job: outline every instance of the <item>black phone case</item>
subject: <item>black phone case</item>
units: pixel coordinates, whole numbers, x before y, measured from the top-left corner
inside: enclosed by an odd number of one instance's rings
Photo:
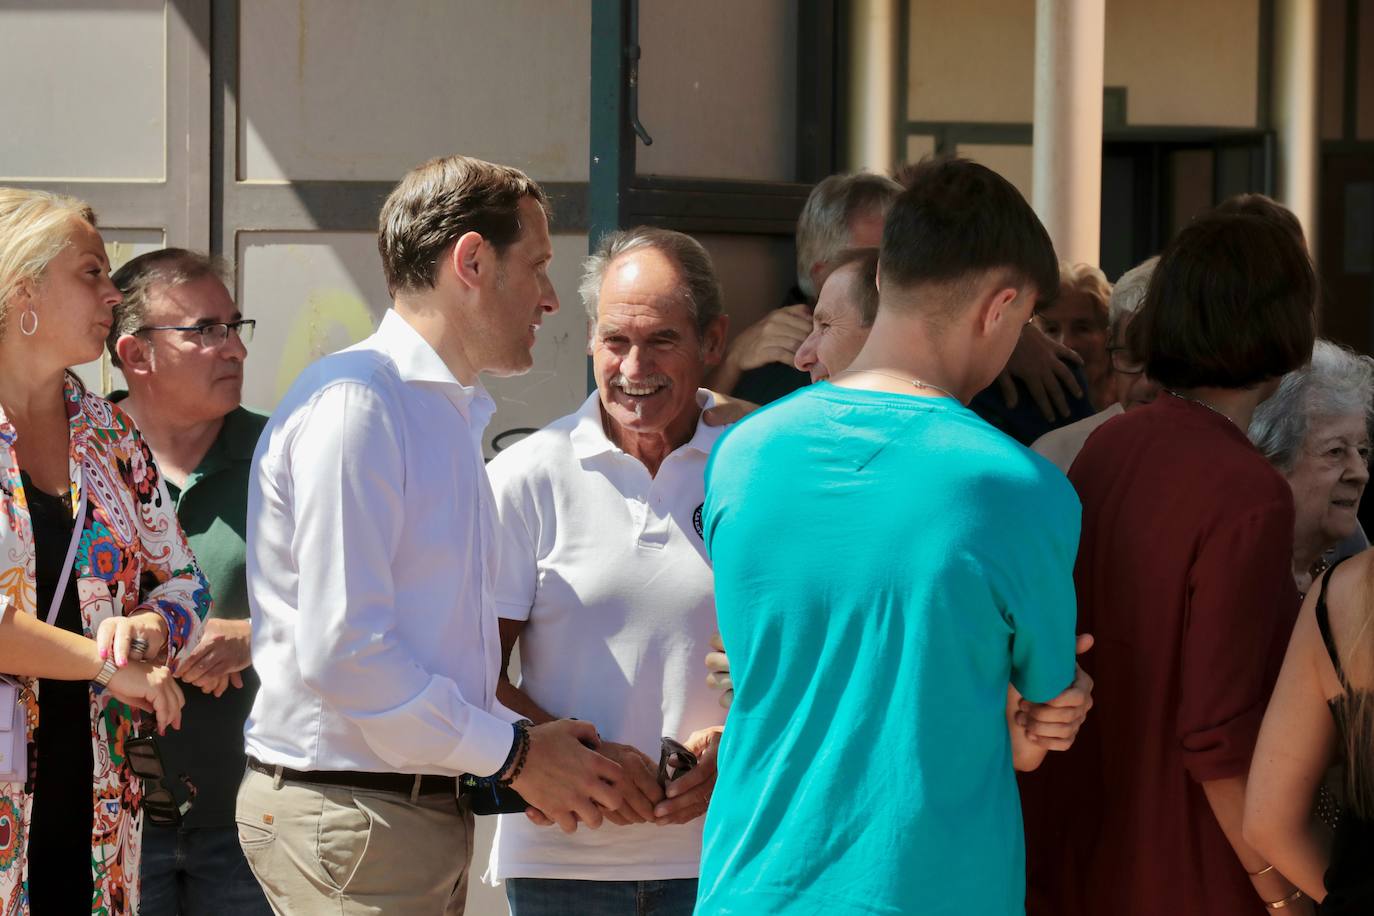
[[[469,802],[470,809],[474,815],[483,816],[523,813],[528,805],[519,793],[509,787],[501,787],[494,784],[481,785],[475,782],[469,783],[465,779],[461,796]]]

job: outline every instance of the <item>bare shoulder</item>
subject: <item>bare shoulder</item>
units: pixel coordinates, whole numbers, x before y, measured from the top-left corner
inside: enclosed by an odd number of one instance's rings
[[[1371,588],[1374,583],[1374,549],[1370,548],[1341,563],[1331,575],[1326,592],[1326,604],[1331,631],[1344,668],[1352,681],[1366,687],[1374,686],[1374,666],[1369,662],[1374,651],[1371,646],[1374,633],[1370,632],[1370,625],[1374,618],[1373,594]]]

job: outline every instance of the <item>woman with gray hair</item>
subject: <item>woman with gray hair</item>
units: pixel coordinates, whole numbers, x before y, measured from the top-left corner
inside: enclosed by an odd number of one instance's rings
[[[1357,519],[1358,505],[1369,476],[1370,420],[1374,412],[1374,360],[1324,340],[1317,341],[1310,364],[1285,375],[1276,393],[1258,407],[1249,428],[1249,437],[1292,488],[1296,509],[1293,573],[1300,592],[1306,593],[1313,580],[1332,563],[1369,545]]]

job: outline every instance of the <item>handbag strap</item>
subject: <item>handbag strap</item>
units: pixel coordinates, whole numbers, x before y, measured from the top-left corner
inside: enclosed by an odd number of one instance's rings
[[[82,485],[83,468],[78,464],[73,489],[79,507],[63,568],[57,587],[54,592],[50,608],[45,619],[48,625],[55,626],[60,607],[71,575],[74,560],[83,531],[87,508]]]

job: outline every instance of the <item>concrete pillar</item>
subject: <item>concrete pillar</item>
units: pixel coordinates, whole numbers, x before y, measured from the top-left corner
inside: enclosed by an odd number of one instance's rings
[[[1061,260],[1098,264],[1100,248],[1100,226],[1105,0],[1036,0],[1033,165],[1033,206],[1052,238]]]
[[[1318,5],[1314,0],[1275,0],[1274,61],[1272,91],[1273,123],[1277,136],[1277,199],[1294,212],[1302,225],[1311,251],[1316,251],[1319,152],[1318,75],[1319,20]]]
[[[907,39],[899,34],[899,0],[850,0],[850,69],[848,108],[849,112],[847,162],[849,170],[867,170],[880,173],[890,173],[895,164],[897,118],[905,114],[896,111],[898,80],[907,77],[898,71],[898,41]]]

